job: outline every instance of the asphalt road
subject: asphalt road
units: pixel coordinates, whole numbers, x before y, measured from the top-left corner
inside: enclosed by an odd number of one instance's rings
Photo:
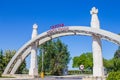
[[[41,79],[43,78],[26,78],[28,77],[24,78],[26,77],[13,78],[0,78],[0,80],[82,80],[83,74],[82,76],[78,75],[70,75],[66,76],[45,76],[45,78]]]
[[[61,79],[50,78],[46,78],[42,79],[40,78],[32,79],[10,79],[6,78],[8,79],[3,78],[1,79],[0,77],[0,80],[83,80],[81,79],[69,79],[71,78],[67,79],[63,79],[65,78]]]
[[[81,79],[69,79],[71,78],[67,79],[63,78],[62,79],[50,78],[45,78],[43,79],[34,79],[37,80],[83,80]]]
[[[35,80],[82,80],[82,77],[53,77],[55,78],[51,77],[47,77],[47,78],[42,79],[40,78]]]

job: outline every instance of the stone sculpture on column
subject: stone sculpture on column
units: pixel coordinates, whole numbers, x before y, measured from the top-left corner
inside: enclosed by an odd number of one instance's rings
[[[37,58],[37,43],[33,43],[31,47],[31,57],[30,64],[29,75],[35,77],[33,76],[38,76],[38,71]],[[34,24],[33,26],[32,39],[36,37],[37,35],[37,28],[38,28],[37,24]]]
[[[99,36],[95,35],[91,35],[93,36],[92,51],[93,49],[93,64],[94,62],[93,67],[93,76],[96,77],[100,77],[104,76],[103,65],[102,52],[101,44],[101,40]],[[98,8],[97,10],[94,6],[90,12],[92,16],[91,21],[91,28],[98,29],[100,29],[100,25],[99,20],[97,15],[98,11]]]

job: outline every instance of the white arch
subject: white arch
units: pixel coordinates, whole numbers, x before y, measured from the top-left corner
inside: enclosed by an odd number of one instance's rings
[[[8,64],[3,74],[15,74],[16,71],[24,59],[30,54],[31,46],[31,45],[36,43],[36,44],[40,45],[46,42],[47,41],[48,41],[54,38],[62,36],[75,35],[82,35],[91,36],[93,35],[98,36],[102,39],[105,39],[114,43],[120,45],[120,36],[114,33],[107,31],[99,29],[92,28],[83,26],[67,26],[65,27],[62,28],[64,29],[60,28],[55,28],[52,32],[50,31],[45,32],[39,35],[33,39],[29,41],[20,48],[17,53],[16,53]]]

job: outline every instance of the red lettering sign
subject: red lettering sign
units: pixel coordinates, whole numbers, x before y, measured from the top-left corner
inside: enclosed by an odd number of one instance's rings
[[[69,27],[58,27],[60,28],[55,28],[48,31],[47,34],[50,35],[56,33],[56,32],[67,31],[69,30]]]
[[[62,27],[65,25],[63,24],[59,24],[55,25],[49,27],[52,29]]]

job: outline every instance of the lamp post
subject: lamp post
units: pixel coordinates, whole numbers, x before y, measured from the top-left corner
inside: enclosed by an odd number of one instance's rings
[[[44,63],[43,65],[44,59],[44,49],[40,50],[42,51],[42,67],[41,78],[44,78]]]
[[[42,73],[44,69],[44,63],[43,65],[44,59],[44,50],[42,48]]]

